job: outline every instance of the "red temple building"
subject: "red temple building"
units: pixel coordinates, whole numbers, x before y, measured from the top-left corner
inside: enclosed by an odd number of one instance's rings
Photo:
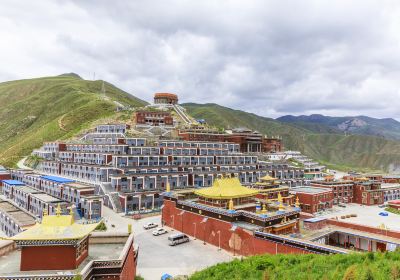
[[[276,178],[267,175],[260,178],[259,182],[251,185],[250,187],[258,191],[257,198],[267,201],[278,201],[279,194],[281,196],[284,203],[291,205],[295,204],[294,196],[289,193],[289,186],[281,186],[279,180]]]
[[[156,111],[139,111],[135,113],[135,120],[136,124],[148,125],[153,126],[172,126],[173,124],[173,118],[170,112]]]
[[[164,196],[164,206],[162,212],[162,223],[192,236],[236,254],[245,255],[250,255],[266,253],[307,253],[316,252],[324,254],[335,253],[345,253],[343,251],[298,239],[294,239],[288,236],[299,231],[299,210],[298,203],[291,205],[284,203],[279,193],[277,200],[266,203],[256,198],[258,190],[242,186],[237,178],[226,178],[217,179],[212,187],[197,189],[171,192],[168,186]]]
[[[179,136],[182,140],[187,141],[199,141],[222,142],[228,142],[235,143],[240,145],[240,152],[247,153],[272,153],[281,152],[283,149],[282,139],[276,137],[270,138],[263,135],[256,131],[249,130],[244,128],[234,129],[228,133],[220,132],[214,129],[207,129],[203,127],[198,127],[196,128],[183,129],[179,131]]]
[[[137,248],[135,249],[133,241],[133,235],[128,233],[121,243],[120,237],[108,236],[104,240],[101,236],[93,237],[92,233],[99,223],[87,224],[79,224],[75,222],[72,212],[68,215],[61,215],[61,207],[57,207],[56,215],[44,215],[41,222],[14,236],[5,239],[13,241],[19,249],[8,253],[0,261],[0,266],[5,268],[0,274],[0,279],[8,279],[6,275],[20,275],[25,279],[76,279],[77,275],[82,279],[107,279],[111,278],[118,279],[134,279],[136,273],[137,255]],[[116,240],[111,244],[107,244],[111,240]],[[25,276],[32,274],[31,278]]]

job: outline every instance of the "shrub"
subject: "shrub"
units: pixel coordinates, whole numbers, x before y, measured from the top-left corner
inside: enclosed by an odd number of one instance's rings
[[[343,280],[356,280],[357,278],[357,272],[356,267],[357,269],[356,265],[351,265],[353,266],[348,267],[344,275]]]

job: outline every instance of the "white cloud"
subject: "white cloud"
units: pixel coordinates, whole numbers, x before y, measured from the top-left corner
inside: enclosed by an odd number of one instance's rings
[[[8,1],[2,2],[0,13],[0,59],[1,63],[0,80],[18,79],[75,72],[87,79],[92,79],[94,71],[97,78],[104,79],[141,98],[151,100],[153,93],[161,91],[176,92],[184,102],[213,102],[275,118],[284,114],[299,114],[322,113],[332,115],[365,115],[400,118],[399,106],[400,54],[400,1],[283,1],[130,1]]]

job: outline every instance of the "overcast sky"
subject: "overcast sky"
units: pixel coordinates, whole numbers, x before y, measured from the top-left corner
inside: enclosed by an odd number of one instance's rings
[[[400,1],[347,1],[283,1],[243,1],[196,1],[56,1],[52,0],[30,1],[5,0],[0,3],[0,81],[54,75],[73,71],[86,79],[93,79],[94,71],[97,79],[104,79],[140,98],[150,101],[154,92],[173,92],[179,95],[181,102],[215,103],[252,112],[269,117],[276,117],[287,114],[304,114],[319,113],[338,116],[363,114],[378,117],[400,118]]]

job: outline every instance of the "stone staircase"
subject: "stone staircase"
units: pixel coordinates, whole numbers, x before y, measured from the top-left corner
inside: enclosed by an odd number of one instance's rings
[[[119,196],[118,192],[111,192],[106,194],[107,197],[108,195],[109,200],[113,210],[117,213],[119,213],[123,212],[123,209],[121,203],[119,199]]]

